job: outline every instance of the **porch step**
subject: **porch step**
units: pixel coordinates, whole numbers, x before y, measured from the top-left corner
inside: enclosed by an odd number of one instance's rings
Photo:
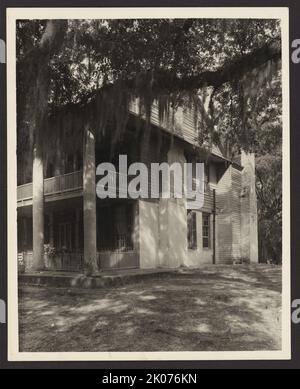
[[[69,287],[80,288],[104,288],[121,286],[126,284],[139,282],[149,278],[160,277],[168,277],[179,269],[132,269],[130,270],[113,270],[100,272],[92,276],[87,276],[82,274],[67,272],[55,272],[49,271],[26,273],[18,275],[19,284],[42,286]]]

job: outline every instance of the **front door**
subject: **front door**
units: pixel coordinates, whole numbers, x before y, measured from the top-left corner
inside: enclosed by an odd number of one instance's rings
[[[59,249],[62,249],[66,251],[71,251],[72,249],[72,224],[69,222],[62,222],[64,223],[59,223]]]

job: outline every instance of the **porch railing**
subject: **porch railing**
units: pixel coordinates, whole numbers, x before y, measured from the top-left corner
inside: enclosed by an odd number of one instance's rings
[[[104,241],[100,242],[100,248],[99,246],[100,251],[107,251],[122,252],[131,251],[134,249],[132,237],[128,234],[116,234],[110,242]]]
[[[71,271],[78,271],[83,270],[84,266],[84,257],[82,252],[71,252],[69,253],[61,253],[52,258],[45,258],[46,268],[46,269],[50,270]]]
[[[104,250],[100,249],[97,253],[97,258],[96,258],[98,269],[130,268],[135,268],[139,265],[137,252],[134,250],[127,250],[123,251],[119,250]],[[46,255],[44,256],[45,270],[60,271],[83,272],[85,267],[84,262],[84,255],[82,251],[77,252],[60,253],[51,258]],[[32,251],[18,252],[18,273],[30,272],[33,262],[33,255]]]
[[[45,178],[44,185],[44,192],[46,195],[68,191],[82,188],[83,184],[83,180],[82,171],[75,171],[77,172],[73,172],[62,175],[56,176],[46,179]]]
[[[59,193],[67,192],[83,188],[83,180],[82,171],[76,171],[62,175],[51,177],[44,180],[44,195],[51,195]],[[26,183],[28,184],[21,185],[17,187],[17,199],[18,201],[22,200],[31,199],[33,194],[32,183]]]
[[[83,188],[83,174],[81,170],[66,174],[52,177],[44,180],[44,195],[53,195],[61,193],[67,193],[72,191],[79,190]],[[133,176],[129,176],[116,172],[112,173],[109,175],[108,186],[111,187],[116,187],[118,193],[124,192],[127,193],[127,187],[122,187],[120,178],[127,179],[123,181],[128,182],[134,177]],[[17,187],[17,200],[19,201],[28,200],[32,199],[32,183],[28,183]],[[213,197],[212,196],[212,191],[206,183],[205,187],[204,200],[204,208],[210,209],[212,206]],[[151,177],[149,173],[149,176],[146,178],[148,186],[149,192],[154,189],[157,193],[159,191],[159,187],[151,187]],[[195,188],[195,183],[193,183],[193,188]],[[172,192],[172,185],[171,187],[171,194]]]
[[[56,271],[54,270],[65,271],[79,271],[83,269],[84,265],[84,259],[83,252],[72,252],[68,253],[59,253],[53,257],[49,257],[45,254],[44,256],[45,270],[51,270]],[[33,255],[32,251],[25,251],[23,252],[18,252],[18,268],[19,272],[23,272],[26,270],[30,270],[32,266],[33,259]]]

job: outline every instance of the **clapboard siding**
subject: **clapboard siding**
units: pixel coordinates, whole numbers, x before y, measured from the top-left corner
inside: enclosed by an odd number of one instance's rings
[[[170,133],[174,135],[195,146],[199,145],[199,128],[197,128],[197,120],[195,120],[195,110],[192,108],[182,107],[178,107],[175,112],[171,107],[168,113],[164,115],[164,117],[160,118],[158,106],[157,102],[154,102],[152,106],[151,111],[150,122],[154,125],[161,128]],[[132,114],[145,118],[145,114],[140,113],[140,107],[137,99],[131,101],[129,105],[129,110]],[[217,145],[213,144],[211,147],[211,153],[220,157],[224,157],[223,153]],[[200,145],[205,146],[205,144]]]
[[[231,168],[232,176],[232,184],[231,197],[232,211],[231,215],[232,227],[232,255],[233,259],[240,259],[241,255],[240,251],[241,233],[241,204],[240,200],[241,188],[241,172],[233,167]]]
[[[217,185],[217,196],[216,200],[217,206],[217,256],[217,262],[222,263],[232,263],[233,261],[241,259],[241,202],[240,200],[242,184],[242,174],[240,170],[235,168],[231,165],[227,170]]]
[[[192,144],[196,144],[198,137],[198,133],[195,121],[194,111],[191,109],[179,107],[174,111],[171,107],[168,113],[160,120],[158,106],[157,102],[154,102],[151,109],[151,113],[150,120],[152,124],[161,128],[179,137]],[[129,107],[129,111],[135,115],[145,117],[145,115],[141,114],[138,99],[131,101]]]
[[[204,205],[202,209],[203,212],[206,212],[211,213],[213,209],[213,192],[210,188],[204,195]]]

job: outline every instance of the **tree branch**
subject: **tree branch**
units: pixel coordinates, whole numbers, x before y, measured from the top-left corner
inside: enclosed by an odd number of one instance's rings
[[[51,56],[57,52],[61,46],[68,26],[67,20],[55,20],[49,19],[47,23],[45,30],[37,46],[33,47],[25,53],[23,57],[16,59],[25,66],[32,66],[32,62],[36,61],[38,57],[43,56]]]
[[[230,62],[219,69],[214,71],[205,71],[197,75],[182,78],[174,75],[174,72],[162,70],[156,72],[154,81],[153,88],[160,91],[164,90],[168,93],[178,91],[187,91],[195,89],[199,89],[205,86],[212,86],[216,88],[227,82],[237,79],[241,79],[246,74],[256,68],[258,68],[269,61],[273,61],[278,62],[281,58],[281,45],[279,41],[274,41],[271,43],[267,44],[240,58]],[[135,85],[135,80],[128,80],[127,85],[131,90]],[[145,73],[145,80],[147,76]]]
[[[211,86],[215,88],[219,88],[225,83],[231,81],[240,79],[253,70],[262,66],[269,61],[279,62],[281,58],[281,43],[277,40],[263,46],[250,53],[243,56],[226,64],[220,68],[214,71],[205,71],[194,76],[180,77],[176,76],[173,71],[163,70],[158,70],[154,73],[150,70],[134,78],[122,80],[123,87],[138,94],[140,90],[142,94],[149,86],[149,79],[152,83],[152,91],[154,95],[168,95],[173,92],[183,91],[191,91]],[[107,83],[97,90],[85,95],[76,105],[83,105],[95,99],[105,91],[110,91],[114,83]]]

